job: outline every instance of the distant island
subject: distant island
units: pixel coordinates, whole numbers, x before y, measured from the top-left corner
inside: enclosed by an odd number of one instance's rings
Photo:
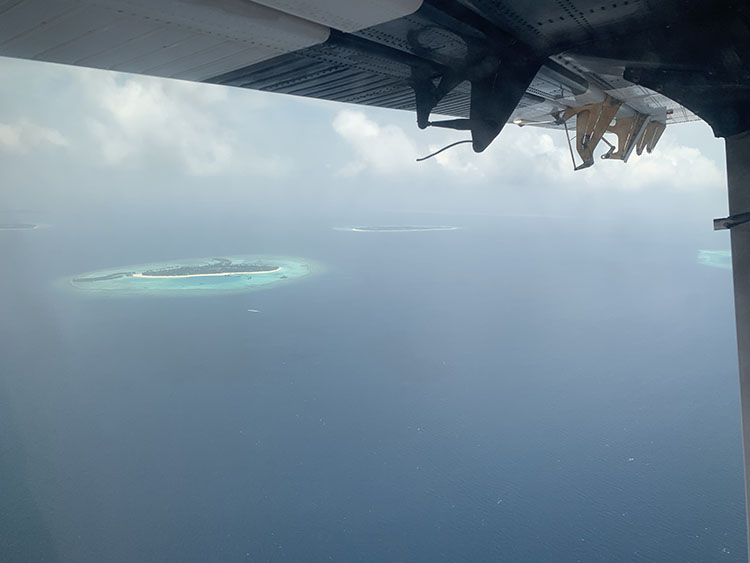
[[[213,263],[201,265],[181,265],[167,268],[146,270],[140,273],[131,274],[135,277],[172,278],[184,277],[217,276],[243,274],[256,274],[271,273],[280,269],[280,266],[261,264],[233,263],[231,260],[223,258],[213,258]]]
[[[245,255],[214,258],[193,259],[119,267],[80,274],[66,280],[72,287],[94,293],[157,295],[204,293],[214,293],[230,291],[243,291],[262,288],[310,275],[310,267],[306,262],[294,258]]]
[[[357,226],[350,229],[351,231],[362,232],[401,232],[424,231],[433,231],[454,230],[458,228],[454,226],[424,226],[404,225],[392,226],[394,225],[386,226],[379,225],[377,226]]]
[[[26,223],[0,223],[0,230],[26,230],[35,229],[38,227],[36,224]]]
[[[731,250],[710,250],[704,249],[698,251],[698,263],[707,266],[722,269],[732,270]]]

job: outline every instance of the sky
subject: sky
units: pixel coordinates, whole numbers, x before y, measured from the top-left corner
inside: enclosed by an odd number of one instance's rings
[[[653,154],[632,158],[628,163],[599,161],[589,170],[573,172],[564,132],[508,125],[491,147],[479,156],[464,144],[421,164],[414,160],[464,136],[459,131],[417,130],[413,114],[232,88],[2,58],[0,62],[0,160],[4,181],[1,206],[7,209],[103,209],[128,201],[196,208],[221,202],[231,209],[262,204],[266,211],[312,206],[332,213],[372,209],[443,211],[490,214],[555,215],[659,223],[661,215],[680,213],[685,225],[710,229],[711,219],[727,213],[722,141],[714,138],[708,125],[700,122],[670,126]]]

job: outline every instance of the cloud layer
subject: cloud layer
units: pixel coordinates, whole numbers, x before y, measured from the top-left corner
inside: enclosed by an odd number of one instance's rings
[[[355,158],[340,169],[340,173],[345,176],[353,176],[367,169],[372,170],[376,173],[390,175],[403,172],[405,166],[413,163],[418,156],[416,143],[400,128],[394,125],[381,125],[366,116],[364,112],[346,109],[339,112],[333,121],[333,130],[349,144],[355,153]]]
[[[15,123],[0,123],[0,148],[12,152],[25,154],[34,149],[48,145],[63,147],[69,146],[69,140],[57,130],[41,126],[24,119],[20,119]]]
[[[564,132],[527,127],[520,128],[509,125],[485,153],[477,155],[465,144],[441,153],[428,162],[418,164],[414,162],[418,155],[435,151],[444,145],[463,137],[459,132],[442,132],[430,138],[439,138],[442,144],[431,142],[420,150],[420,136],[426,133],[416,130],[408,132],[400,127],[375,121],[363,111],[346,109],[339,112],[333,120],[333,129],[351,148],[351,156],[338,170],[346,177],[366,173],[377,175],[400,175],[408,177],[450,177],[454,181],[477,183],[492,181],[518,185],[529,183],[549,182],[577,189],[607,188],[627,190],[649,189],[700,190],[724,187],[725,181],[717,163],[703,155],[698,148],[681,144],[673,133],[680,125],[669,129],[653,154],[639,157],[633,155],[627,164],[617,161],[599,161],[589,170],[574,172]]]
[[[573,172],[564,131],[508,125],[487,151],[476,155],[467,144],[454,147],[422,163],[415,160],[469,135],[465,132],[436,129],[418,130],[413,113],[355,106],[223,87],[0,58],[0,99],[0,159],[9,192],[30,200],[33,189],[40,194],[62,184],[57,180],[79,176],[75,184],[84,201],[118,192],[136,200],[145,196],[208,201],[226,194],[251,210],[273,199],[280,211],[291,205],[324,207],[331,211],[393,209],[449,212],[599,215],[621,211],[623,202],[640,214],[644,208],[663,209],[662,202],[672,206],[677,195],[700,215],[720,216],[726,201],[721,142],[712,138],[705,124],[669,126],[654,154],[631,158],[630,163],[599,161],[589,170]],[[73,192],[66,186],[64,196],[70,198]]]
[[[216,108],[227,102],[227,89],[195,84],[142,77],[123,77],[110,73],[89,73],[85,79],[87,95],[98,111],[87,120],[88,128],[97,142],[104,161],[111,165],[135,164],[142,160],[156,157],[177,163],[191,175],[209,175],[227,172],[242,166],[240,143],[234,131],[215,119]],[[273,172],[273,162],[265,163],[266,172]]]

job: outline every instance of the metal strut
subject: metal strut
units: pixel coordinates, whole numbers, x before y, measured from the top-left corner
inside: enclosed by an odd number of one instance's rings
[[[744,221],[750,206],[750,132],[726,138],[726,158],[730,217],[723,221],[730,222],[731,247],[738,354],[743,448],[745,472],[746,510],[748,526],[748,534],[750,538],[750,498],[748,488],[750,481],[750,224]],[[739,220],[731,222],[733,218]]]
[[[418,126],[423,129],[430,126],[471,132],[473,150],[478,153],[484,151],[501,131],[537,73],[544,61],[538,58],[514,57],[507,57],[502,60],[494,56],[487,56],[473,69],[453,70],[436,79],[427,74],[414,71],[411,84],[414,91]],[[469,117],[437,121],[430,121],[430,114],[442,99],[464,80],[469,80],[471,87]]]

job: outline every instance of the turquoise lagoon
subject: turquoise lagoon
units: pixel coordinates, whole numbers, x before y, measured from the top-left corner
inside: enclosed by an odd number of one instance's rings
[[[698,263],[706,266],[724,269],[732,269],[731,258],[731,252],[728,250],[698,250]]]
[[[306,262],[295,258],[252,255],[240,255],[209,258],[201,258],[123,266],[93,271],[66,278],[66,282],[75,289],[91,293],[120,295],[186,295],[246,291],[270,287],[276,284],[287,283],[311,274],[311,266]],[[177,271],[182,272],[199,272],[180,275],[168,275]],[[201,274],[201,270],[212,272]],[[167,275],[155,275],[155,272]],[[223,269],[232,270],[226,273]]]

